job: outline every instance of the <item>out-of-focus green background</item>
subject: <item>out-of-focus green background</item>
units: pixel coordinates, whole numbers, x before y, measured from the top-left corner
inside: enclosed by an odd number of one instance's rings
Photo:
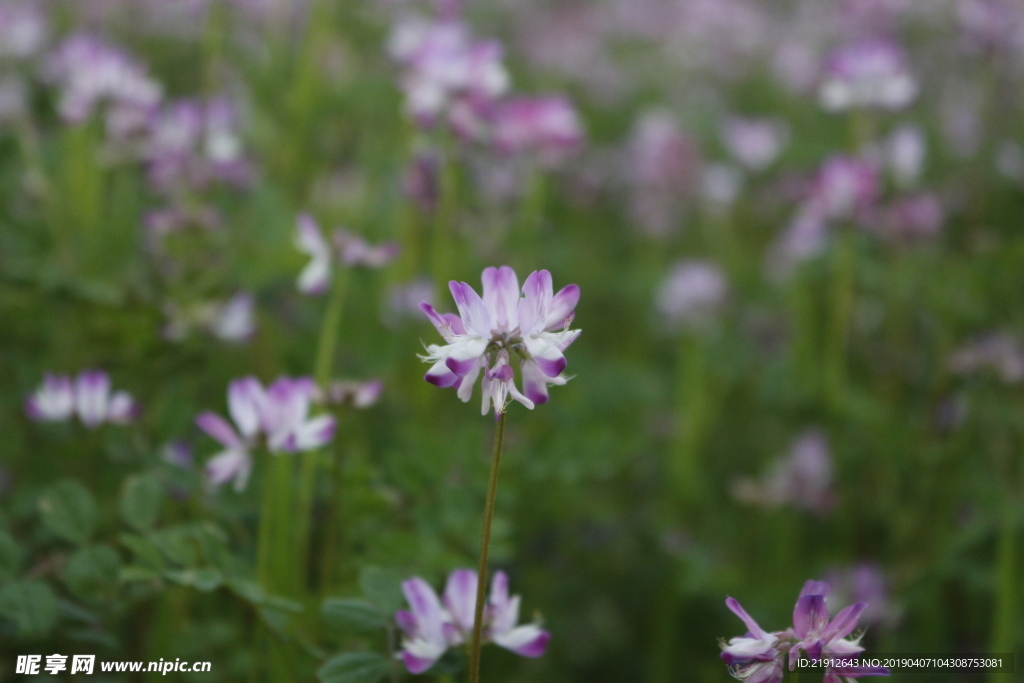
[[[403,16],[439,14],[430,3],[85,0],[34,4],[0,0],[0,84],[20,89],[21,106],[0,107],[0,680],[12,680],[16,655],[94,653],[104,660],[209,659],[213,673],[180,680],[311,680],[324,660],[344,650],[388,653],[385,632],[345,633],[319,615],[324,597],[359,597],[370,578],[422,576],[439,588],[451,569],[476,566],[493,420],[423,380],[422,342],[436,343],[436,332],[403,293],[414,282],[443,310],[454,310],[446,281],[479,282],[486,265],[551,270],[556,289],[575,282],[582,291],[574,325],[584,332],[566,354],[571,381],[535,411],[510,406],[491,560],[508,573],[527,620],[537,611],[553,636],[546,656],[530,661],[489,646],[483,658],[486,681],[726,681],[717,641],[745,630],[722,602],[731,594],[768,630],[783,630],[805,579],[830,579],[832,612],[860,598],[875,606],[863,642],[874,653],[1022,652],[1024,373],[1024,156],[1020,88],[1024,78],[1024,14],[1012,0],[840,1],[673,0],[468,3],[459,16],[476,37],[500,39],[515,93],[566,95],[578,110],[587,138],[554,167],[416,126],[403,109],[402,68],[387,56],[388,35]],[[346,268],[333,376],[384,380],[382,399],[368,410],[338,409],[339,426],[317,481],[308,576],[254,595],[262,493],[286,468],[260,450],[246,491],[205,486],[201,466],[220,449],[193,424],[200,411],[224,412],[231,379],[312,374],[329,298],[300,295],[294,283],[307,258],[292,245],[299,213],[403,249],[396,261],[380,269]],[[79,123],[60,117],[61,89],[46,64],[63,40],[82,31],[118,46],[163,89],[163,103],[224,97],[234,106],[247,181],[156,189],[134,149],[113,146],[103,104]],[[902,44],[918,95],[903,109],[825,112],[816,91],[832,50],[869,37]],[[772,256],[811,193],[818,170],[835,155],[859,156],[877,165],[879,189],[864,217],[829,221],[818,250],[782,274]],[[30,421],[23,404],[48,372],[72,374],[102,367],[142,406],[139,420],[97,428]],[[170,313],[244,292],[254,296],[256,332],[242,344],[222,341],[195,323],[181,340],[165,335]],[[735,118],[768,119],[783,132],[781,153],[763,170],[749,170],[735,159],[722,133]],[[441,198],[433,212],[408,197],[409,165],[426,148],[441,156]],[[917,177],[904,185],[884,170],[892,134],[912,126],[925,148]],[[663,292],[679,261],[716,264],[725,282],[710,295]],[[893,205],[926,192],[942,207],[936,230],[902,232]],[[151,212],[168,208],[216,212],[213,228],[194,220],[162,239],[145,225]],[[46,20],[36,51],[19,50],[11,13],[29,6]],[[644,120],[666,122],[670,133],[644,147]],[[697,314],[669,315],[673,297],[696,297]],[[170,463],[166,448],[179,442],[192,450],[192,464]],[[981,681],[986,674],[929,674],[929,681]],[[923,674],[895,670],[893,680],[926,680]],[[787,460],[796,447],[812,461]],[[288,544],[269,551],[289,561]]]

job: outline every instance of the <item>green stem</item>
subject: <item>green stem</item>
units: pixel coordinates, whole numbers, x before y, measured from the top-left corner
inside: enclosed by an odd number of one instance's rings
[[[443,146],[440,174],[440,194],[434,222],[431,248],[432,274],[437,284],[443,291],[446,287],[452,268],[452,257],[454,237],[454,223],[457,209],[458,179],[457,171],[453,158],[453,145],[448,142]]]
[[[669,470],[673,498],[687,506],[694,504],[697,496],[702,489],[701,483],[700,450],[709,413],[705,343],[697,334],[685,334],[680,355],[679,402],[677,409],[677,428],[673,458],[670,463]]]
[[[288,549],[292,542],[292,488],[293,484],[292,457],[286,454],[270,455],[266,476],[263,481],[263,495],[259,533],[259,545],[257,555],[257,577],[260,584],[268,593],[284,592],[293,584],[294,556]]]
[[[328,392],[332,373],[347,287],[347,270],[337,269],[321,327],[314,366],[314,380],[321,391]],[[302,454],[299,477],[298,522],[295,532],[296,548],[300,569],[299,580],[306,581],[309,558],[314,496],[318,470],[323,456],[322,450],[314,450]]]
[[[827,399],[834,410],[838,410],[844,402],[846,391],[846,378],[847,344],[854,300],[854,293],[856,258],[856,236],[849,230],[843,230],[838,236],[833,251],[831,305],[831,313],[827,340],[825,378]]]
[[[490,470],[488,492],[485,508],[478,576],[478,582],[475,607],[474,624],[471,644],[470,683],[480,683],[480,652],[483,622],[484,602],[487,580],[487,569],[491,530],[502,450],[505,419],[505,413],[502,411],[498,421]]]
[[[995,605],[993,616],[992,638],[990,653],[1007,653],[1012,652],[1016,643],[1016,625],[1018,617],[1018,585],[1016,579],[1016,532],[1012,499],[1008,498],[1004,506],[1003,518],[1001,522],[996,561],[996,578]],[[999,683],[1002,679],[999,673],[991,673],[989,679],[995,683]]]

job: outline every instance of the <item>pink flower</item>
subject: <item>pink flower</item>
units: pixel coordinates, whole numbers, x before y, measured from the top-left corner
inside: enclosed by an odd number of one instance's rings
[[[30,418],[37,421],[64,421],[73,417],[75,406],[74,386],[69,376],[45,374],[42,385],[26,400],[25,409]]]
[[[108,373],[97,370],[88,370],[80,373],[74,382],[67,376],[46,375],[43,384],[26,402],[26,412],[32,419],[40,421],[65,421],[76,415],[86,427],[92,429],[104,423],[124,424],[134,419],[140,408],[126,391],[111,392],[111,382]]]
[[[500,104],[494,112],[492,138],[494,146],[500,151],[509,154],[534,153],[544,164],[553,165],[582,146],[584,135],[582,125],[577,112],[569,100],[561,96],[543,97],[517,97]]]
[[[903,51],[897,43],[880,40],[867,40],[840,48],[831,55],[826,70],[826,75],[819,92],[819,98],[823,107],[830,111],[840,111],[861,107],[873,107],[895,110],[901,109],[909,105],[917,94],[918,85],[909,71]]]
[[[460,315],[437,313],[429,303],[419,305],[446,342],[445,346],[429,345],[423,360],[432,364],[425,377],[427,381],[443,388],[455,387],[461,400],[468,401],[472,394],[472,386],[482,374],[482,414],[487,414],[493,403],[496,419],[506,408],[510,396],[530,409],[549,400],[547,384],[563,385],[567,380],[561,373],[567,365],[563,352],[580,334],[580,330],[568,330],[580,295],[577,285],[570,285],[553,295],[551,275],[545,270],[532,272],[524,284],[521,296],[516,275],[509,266],[487,268],[483,273],[483,295],[482,299],[469,284],[452,281],[449,285]],[[523,384],[523,393],[515,386],[512,354],[518,358]]]
[[[399,245],[394,242],[388,242],[377,245],[373,245],[360,236],[340,229],[334,231],[333,237],[337,252],[323,235],[315,220],[308,214],[301,214],[298,219],[296,236],[294,242],[298,249],[309,256],[310,260],[299,276],[297,285],[300,292],[312,295],[320,295],[326,291],[331,280],[336,259],[346,266],[361,266],[369,268],[381,268],[395,259],[399,252]]]
[[[396,612],[395,619],[404,635],[401,652],[397,654],[411,674],[426,672],[450,648],[470,641],[475,623],[476,594],[478,586],[478,573],[468,569],[458,569],[449,576],[442,599],[427,582],[417,576],[402,583],[402,588],[411,609]],[[534,659],[544,654],[551,635],[535,624],[518,625],[520,597],[508,595],[508,579],[504,572],[499,571],[493,577],[488,604],[484,607],[483,643],[491,642],[522,656]]]
[[[331,415],[309,416],[312,401],[316,393],[316,387],[311,379],[282,377],[266,388],[253,376],[230,382],[228,393],[229,412],[234,424],[213,412],[205,412],[196,417],[196,425],[226,448],[206,464],[206,476],[213,485],[220,485],[233,480],[236,491],[244,490],[252,469],[251,450],[259,445],[259,437],[264,437],[267,447],[273,452],[294,452],[310,450],[323,446],[333,438],[336,421]]]

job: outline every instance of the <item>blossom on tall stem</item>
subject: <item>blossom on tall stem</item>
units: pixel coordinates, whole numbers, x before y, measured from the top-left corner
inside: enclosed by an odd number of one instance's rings
[[[830,620],[826,602],[830,588],[825,582],[810,580],[804,584],[793,612],[793,626],[783,631],[766,632],[745,611],[734,598],[727,597],[726,606],[742,620],[748,629],[747,635],[721,643],[721,657],[735,678],[751,683],[781,683],[786,668],[793,672],[802,652],[809,658],[816,661],[825,658],[856,658],[865,648],[859,644],[860,636],[850,637],[867,603],[859,602],[841,610]],[[889,668],[878,666],[824,667],[823,683],[843,683],[848,680],[868,676],[889,676]]]
[[[825,75],[819,91],[819,99],[825,109],[831,111],[843,111],[856,108],[879,108],[893,110],[901,109],[909,105],[917,94],[918,86],[908,67],[904,53],[898,44],[886,40],[870,39],[848,45],[834,51],[828,61]]]
[[[121,49],[108,44],[89,34],[79,33],[66,38],[50,56],[44,74],[61,88],[61,95],[58,106],[61,115],[68,123],[79,123],[87,119],[101,103],[110,103],[107,118],[108,128],[122,129],[121,122],[131,120],[141,127],[149,113],[154,111],[162,96],[162,87],[149,77],[144,68]]]
[[[369,268],[381,268],[395,259],[399,252],[399,245],[393,241],[375,245],[371,244],[360,236],[337,228],[333,234],[334,245],[324,236],[314,218],[308,214],[301,214],[298,219],[294,243],[297,249],[311,258],[298,277],[297,286],[300,292],[310,295],[320,295],[326,292],[333,276],[333,271],[337,261],[346,266],[361,266]]]
[[[42,385],[26,401],[25,409],[29,417],[38,421],[67,421],[76,415],[87,428],[92,429],[104,423],[125,424],[134,419],[140,408],[127,391],[111,392],[111,381],[108,373],[98,370],[88,370],[80,373],[74,381],[68,376],[47,374]]]
[[[216,413],[205,412],[196,417],[196,425],[226,448],[206,464],[206,475],[211,484],[220,485],[232,480],[237,491],[244,490],[252,469],[251,450],[263,443],[274,453],[292,453],[316,449],[331,441],[336,425],[335,419],[329,415],[309,416],[310,410],[318,391],[312,379],[282,377],[266,388],[255,376],[231,381],[228,390],[228,405],[233,424]]]
[[[769,508],[773,508],[788,504],[822,515],[828,513],[834,505],[832,462],[827,441],[823,433],[812,428],[799,436],[792,445],[787,455],[775,462],[770,469],[760,480],[742,479],[734,483],[732,492],[735,498],[743,502]]]
[[[424,379],[442,388],[454,387],[460,399],[466,402],[471,398],[473,384],[482,376],[482,413],[487,414],[493,404],[496,420],[505,410],[510,397],[530,409],[549,400],[548,384],[564,385],[567,380],[562,374],[567,362],[562,352],[580,335],[580,330],[568,330],[579,298],[579,286],[569,285],[554,295],[551,276],[547,270],[535,271],[528,276],[520,292],[517,276],[509,266],[487,268],[483,273],[483,298],[468,283],[452,281],[449,286],[460,314],[440,314],[428,303],[421,303],[420,307],[444,339],[445,345],[429,345],[421,359],[432,364]],[[519,392],[514,379],[513,356],[518,359],[524,390]]]
[[[711,262],[694,260],[678,262],[666,278],[658,292],[657,301],[657,309],[672,325],[701,326],[723,306],[728,295],[728,284],[725,274],[720,267]]]
[[[533,153],[542,164],[549,166],[556,164],[562,159],[580,148],[584,137],[583,128],[578,113],[569,100],[563,96],[531,97],[519,96],[498,104],[493,116],[492,143],[498,151],[507,154]]]
[[[395,619],[404,636],[401,651],[396,656],[401,659],[410,673],[417,674],[427,671],[450,648],[469,642],[475,623],[476,599],[479,581],[477,572],[467,569],[458,569],[449,576],[443,595],[440,599],[428,582],[416,576],[402,583],[402,589],[411,609],[396,612]],[[498,570],[492,579],[490,596],[484,610],[483,627],[483,639],[525,657],[536,658],[544,654],[551,635],[536,624],[518,625],[519,618],[520,596],[509,596],[507,574]]]

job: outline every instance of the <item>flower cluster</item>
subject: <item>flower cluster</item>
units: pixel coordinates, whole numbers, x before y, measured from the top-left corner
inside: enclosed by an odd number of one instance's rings
[[[392,242],[372,245],[360,236],[338,229],[333,232],[334,245],[325,239],[315,220],[308,214],[303,214],[298,217],[295,239],[295,246],[310,257],[310,261],[299,275],[297,285],[300,292],[311,295],[320,295],[327,291],[337,259],[345,266],[362,266],[370,268],[379,268],[391,262],[399,254],[399,244]]]
[[[787,663],[790,671],[794,670],[802,652],[811,659],[817,660],[823,657],[854,658],[865,650],[859,643],[861,635],[850,637],[867,603],[860,602],[839,611],[831,621],[826,602],[830,587],[824,582],[809,580],[804,584],[793,612],[793,626],[783,631],[765,632],[734,598],[728,597],[725,604],[749,628],[746,634],[721,643],[721,657],[735,678],[751,683],[781,683]],[[889,669],[880,666],[825,667],[823,683],[847,683],[851,679],[867,676],[889,676]]]
[[[478,574],[470,569],[458,569],[449,576],[443,595],[440,599],[432,587],[423,579],[416,577],[403,582],[402,588],[411,609],[396,612],[395,619],[404,635],[402,651],[398,654],[411,674],[425,673],[449,648],[470,642],[474,628]],[[507,575],[499,570],[493,577],[489,599],[483,614],[483,642],[492,642],[521,656],[535,658],[543,655],[550,637],[549,633],[536,624],[517,625],[519,618],[520,596],[509,596]]]
[[[917,83],[909,71],[904,54],[899,45],[889,41],[870,39],[840,48],[831,55],[819,93],[820,102],[825,109],[832,111],[841,111],[856,108],[878,108],[895,110],[904,108],[912,102],[917,93]]]
[[[241,292],[228,299],[203,301],[190,306],[181,306],[172,302],[166,303],[163,309],[168,320],[162,332],[164,338],[173,341],[179,341],[187,337],[194,328],[203,329],[219,340],[232,343],[240,343],[248,341],[256,331],[255,312],[255,299],[250,293]]]
[[[206,474],[211,484],[220,485],[232,480],[236,491],[244,490],[252,469],[251,450],[259,445],[261,438],[272,453],[291,453],[319,448],[332,440],[336,424],[335,418],[326,414],[310,417],[310,409],[319,392],[312,379],[282,377],[265,388],[255,376],[231,381],[228,390],[228,409],[234,425],[216,413],[205,412],[196,417],[196,425],[224,446],[224,450],[207,463]]]
[[[787,455],[776,462],[760,480],[742,479],[735,483],[732,492],[738,500],[763,507],[772,508],[787,504],[822,515],[830,511],[834,504],[832,463],[826,438],[819,430],[813,429],[804,433],[795,441]]]
[[[421,303],[420,307],[447,343],[443,346],[429,345],[421,359],[431,364],[425,380],[442,388],[454,387],[463,402],[470,400],[473,385],[482,374],[482,413],[487,414],[493,404],[496,418],[505,411],[510,396],[530,409],[548,401],[548,384],[562,385],[569,379],[561,375],[567,362],[562,352],[580,335],[580,330],[569,330],[579,298],[579,286],[568,285],[554,295],[551,276],[547,270],[535,271],[528,276],[520,292],[517,276],[510,266],[490,267],[483,271],[483,298],[468,283],[452,281],[449,285],[460,315],[438,313],[429,303]],[[513,354],[518,357],[524,391],[519,391],[514,381]]]
[[[111,381],[108,373],[98,370],[88,370],[80,373],[74,381],[69,376],[46,374],[42,385],[26,400],[25,408],[28,416],[35,421],[67,421],[76,415],[87,428],[94,428],[103,423],[124,424],[131,421],[139,413],[139,407],[129,393],[122,391],[111,392]]]
[[[402,19],[394,27],[388,48],[392,57],[403,69],[401,84],[405,97],[407,111],[421,128],[431,129],[444,119],[456,135],[465,140],[490,143],[498,152],[508,154],[532,153],[542,164],[553,165],[580,146],[583,139],[583,129],[575,108],[566,98],[558,96],[506,96],[510,87],[510,79],[502,61],[503,48],[497,40],[476,40],[466,25],[452,12],[445,12],[443,16],[432,20],[416,17]]]

